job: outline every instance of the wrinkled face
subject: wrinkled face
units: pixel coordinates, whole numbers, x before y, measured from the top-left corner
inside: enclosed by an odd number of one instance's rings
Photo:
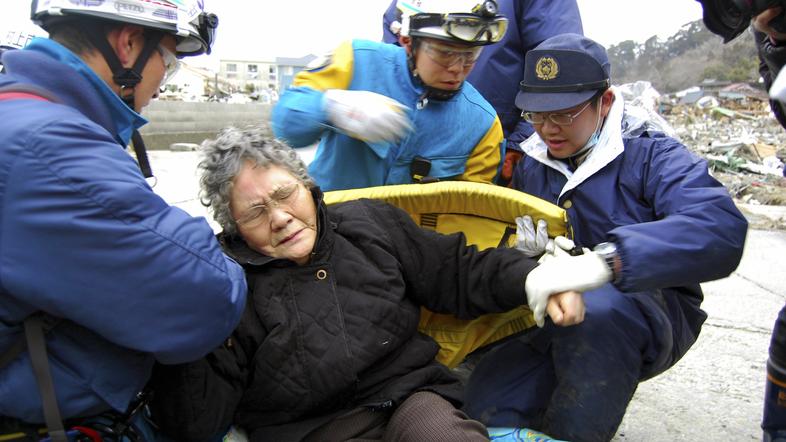
[[[458,90],[471,71],[482,49],[481,47],[456,44],[434,39],[424,38],[419,44],[415,52],[415,64],[418,75],[425,84],[432,87],[445,90]]]
[[[148,105],[151,100],[158,97],[159,91],[168,69],[173,69],[172,63],[176,63],[176,60],[172,61],[172,55],[176,53],[176,41],[174,37],[170,35],[166,35],[161,39],[158,49],[152,52],[142,72],[142,79],[139,84],[135,87],[135,103],[137,112],[141,112],[141,109]],[[145,44],[142,40],[140,47]]]
[[[278,166],[256,167],[250,162],[246,162],[234,180],[231,194],[230,207],[232,215],[237,223],[239,232],[251,248],[267,256],[291,260],[300,265],[306,264],[315,245],[317,220],[316,206],[310,191],[299,180],[286,170]]]
[[[537,121],[543,121],[539,124],[532,123],[535,130],[548,147],[549,152],[553,157],[561,159],[568,158],[580,150],[587,142],[599,125],[599,120],[603,119],[609,112],[613,98],[613,92],[607,91],[600,99],[596,98],[585,108],[588,102],[583,102],[576,106],[566,109],[549,112],[536,113]],[[549,114],[560,114],[574,116],[571,124],[567,125],[555,124]],[[559,121],[560,117],[554,118]]]

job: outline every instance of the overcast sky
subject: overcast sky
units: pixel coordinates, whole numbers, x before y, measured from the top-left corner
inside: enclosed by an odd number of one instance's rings
[[[381,39],[381,16],[391,0],[205,0],[207,9],[218,14],[220,23],[213,55],[188,62],[217,69],[220,58],[271,60],[277,56],[300,57],[310,53],[319,54],[326,52],[343,40],[354,38]],[[684,24],[701,18],[701,5],[694,0],[578,0],[586,35],[607,46],[626,40],[643,42],[654,34],[664,39],[673,34]],[[10,30],[41,31],[29,22],[30,1],[21,0],[1,0],[0,13],[0,37]]]

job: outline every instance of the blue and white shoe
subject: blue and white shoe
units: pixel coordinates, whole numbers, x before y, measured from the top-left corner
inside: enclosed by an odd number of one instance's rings
[[[499,442],[567,442],[552,438],[544,433],[526,428],[516,428],[494,427],[487,428],[491,441]]]

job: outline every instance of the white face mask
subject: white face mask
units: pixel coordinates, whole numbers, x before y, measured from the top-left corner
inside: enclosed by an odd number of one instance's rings
[[[582,148],[577,151],[570,157],[572,158],[578,156],[584,155],[587,151],[594,147],[598,143],[602,129],[602,120],[601,113],[602,95],[598,102],[598,116],[596,124],[594,131]]]

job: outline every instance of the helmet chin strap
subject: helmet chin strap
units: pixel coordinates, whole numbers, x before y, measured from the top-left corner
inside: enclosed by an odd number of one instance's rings
[[[134,88],[142,79],[142,72],[150,57],[163,37],[163,34],[156,32],[145,32],[145,44],[134,65],[130,68],[123,67],[114,49],[112,48],[103,32],[99,31],[89,33],[90,40],[103,56],[113,75],[113,82],[121,87],[119,96],[130,108],[136,110],[135,105]],[[127,95],[126,91],[131,91]]]
[[[429,100],[446,101],[450,99],[458,93],[461,89],[461,87],[455,90],[449,90],[436,88],[428,85],[422,80],[418,74],[415,59],[415,54],[419,41],[417,38],[412,38],[412,44],[411,49],[407,57],[408,66],[413,79],[416,83],[422,87],[423,91],[416,105],[417,109],[424,109],[428,104]]]
[[[116,53],[109,43],[104,32],[99,32],[88,33],[91,41],[103,56],[113,75],[113,82],[120,86],[119,96],[128,107],[136,111],[134,90],[136,86],[142,79],[142,72],[153,52],[157,47],[163,37],[160,32],[145,32],[145,44],[132,68],[124,68]],[[145,143],[136,128],[132,134],[132,141],[138,164],[145,178],[153,177],[152,169],[146,151]]]

